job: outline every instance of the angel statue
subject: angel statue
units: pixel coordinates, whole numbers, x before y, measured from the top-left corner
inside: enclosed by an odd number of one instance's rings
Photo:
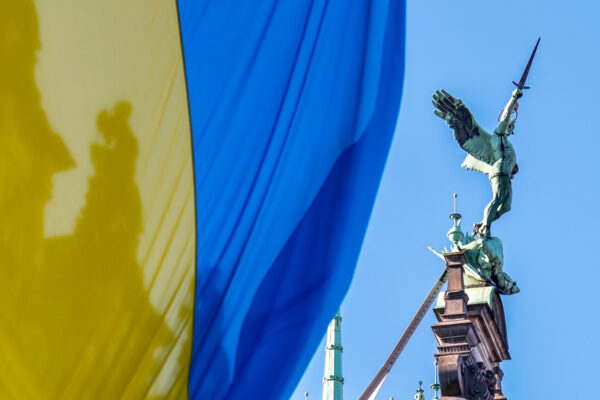
[[[475,232],[483,237],[489,237],[491,224],[502,215],[510,210],[512,197],[511,181],[518,170],[514,148],[508,139],[509,135],[514,133],[515,120],[510,117],[518,108],[517,100],[523,95],[522,89],[518,88],[512,92],[512,96],[502,112],[499,122],[492,135],[487,132],[477,123],[469,110],[460,99],[455,98],[444,90],[433,93],[434,114],[445,120],[453,131],[455,139],[461,148],[469,153],[461,166],[469,170],[475,170],[488,175],[494,196],[485,209],[482,221],[475,224]]]

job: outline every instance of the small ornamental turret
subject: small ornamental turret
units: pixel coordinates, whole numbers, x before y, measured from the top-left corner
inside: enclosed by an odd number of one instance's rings
[[[431,400],[439,400],[438,394],[439,388],[440,390],[440,385],[438,382],[438,365],[439,365],[437,360],[435,360],[434,365],[435,370],[434,377],[434,382],[431,386],[431,387],[434,391],[434,398]]]
[[[414,399],[417,400],[425,400],[424,393],[423,395],[424,391],[422,388],[423,381],[419,381],[419,389],[418,387],[417,392],[414,396]]]

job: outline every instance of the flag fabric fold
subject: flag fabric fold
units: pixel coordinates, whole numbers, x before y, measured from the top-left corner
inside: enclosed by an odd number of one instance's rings
[[[397,1],[363,2],[312,1],[208,2],[178,1],[190,105],[196,184],[197,244],[196,295],[190,386],[191,397],[239,398],[254,392],[258,397],[278,399],[289,396],[349,286],[395,126],[402,86],[404,47],[404,3]]]

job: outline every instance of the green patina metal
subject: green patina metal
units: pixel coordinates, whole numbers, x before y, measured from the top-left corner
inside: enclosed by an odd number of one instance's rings
[[[474,232],[465,235],[462,231],[461,226],[462,216],[457,211],[456,205],[457,193],[454,194],[454,212],[450,215],[453,225],[447,233],[447,237],[452,243],[451,247],[438,251],[429,246],[429,249],[444,260],[443,254],[450,252],[463,251],[468,261],[464,267],[465,275],[465,280],[471,280],[470,285],[479,285],[487,282],[491,282],[497,286],[502,294],[514,294],[521,291],[516,282],[511,279],[510,276],[503,271],[503,247],[500,238],[489,236],[483,236]]]
[[[435,360],[434,363],[434,367],[435,371],[434,376],[434,382],[431,386],[431,387],[434,391],[434,396],[432,400],[440,400],[438,396],[438,392],[441,388],[441,386],[438,382],[438,365],[439,365],[437,360]]]
[[[480,237],[478,238],[473,235],[468,235],[463,239],[463,243],[456,246],[462,251],[464,251],[470,267],[480,276],[483,281],[491,281],[500,289],[502,294],[514,294],[521,291],[515,280],[514,282],[509,275],[503,271],[503,248],[501,240],[496,237]]]
[[[453,227],[448,231],[447,236],[453,244],[452,247],[452,251],[458,251],[458,245],[462,242],[464,238],[464,234],[461,229],[461,224],[462,218],[461,214],[457,213],[456,205],[457,197],[457,193],[453,193],[454,203],[454,212],[450,216],[450,218],[453,222]]]
[[[444,90],[435,92],[433,103],[436,108],[435,114],[446,121],[454,132],[454,136],[460,147],[468,153],[462,165],[466,169],[482,172],[488,176],[492,188],[493,198],[485,208],[482,222],[475,224],[475,231],[482,236],[489,236],[492,222],[511,209],[512,193],[511,180],[518,171],[515,151],[508,138],[514,131],[515,119],[511,119],[512,114],[518,106],[517,100],[522,96],[522,92],[517,87],[503,110],[498,124],[491,135],[478,125],[470,111],[461,100],[455,98]]]
[[[454,197],[455,201],[454,210],[450,217],[453,221],[453,226],[448,233],[448,237],[452,243],[451,251],[464,251],[468,261],[469,268],[484,282],[491,281],[496,285],[502,294],[514,294],[520,291],[518,285],[503,270],[503,247],[500,238],[491,236],[491,224],[511,209],[512,197],[511,181],[518,171],[515,149],[507,138],[513,133],[518,113],[518,99],[523,96],[523,90],[528,88],[525,83],[540,41],[539,38],[519,82],[512,82],[517,86],[498,118],[498,124],[491,135],[477,123],[469,110],[461,100],[454,97],[444,90],[433,93],[434,114],[446,121],[460,147],[468,153],[462,165],[466,169],[482,172],[488,176],[492,190],[492,199],[485,208],[481,222],[474,224],[473,232],[465,235],[460,228],[461,217],[456,210],[456,193]],[[439,257],[441,254],[430,247]],[[445,248],[442,253],[449,251]],[[514,114],[516,118],[510,118]]]
[[[488,286],[469,287],[465,288],[465,292],[468,297],[468,305],[483,304],[487,304],[492,311],[494,309],[493,304],[493,295],[496,288],[488,285]],[[434,310],[441,310],[445,309],[445,292],[441,292],[438,296]]]
[[[339,308],[328,327],[326,341],[326,347],[325,370],[323,380],[323,391],[322,400],[343,400],[343,386],[344,380],[342,374],[342,352],[343,350],[341,340],[341,323],[342,319]]]
[[[462,165],[466,169],[478,171],[488,175],[494,196],[485,209],[483,218],[480,223],[475,224],[475,231],[482,236],[489,236],[492,222],[496,220],[511,208],[512,195],[511,180],[518,171],[515,151],[508,138],[514,131],[515,124],[518,114],[518,100],[523,94],[522,90],[528,88],[525,83],[540,41],[538,39],[519,83],[513,82],[517,87],[512,93],[511,97],[498,118],[499,122],[491,135],[478,125],[470,111],[461,100],[454,97],[444,90],[437,91],[433,95],[434,113],[439,117],[445,120],[454,133],[455,138],[460,147],[468,153],[467,157]],[[514,112],[515,118],[511,118]]]
[[[414,396],[414,399],[417,400],[425,400],[424,391],[422,388],[423,381],[419,381],[419,389],[418,387],[417,392]]]

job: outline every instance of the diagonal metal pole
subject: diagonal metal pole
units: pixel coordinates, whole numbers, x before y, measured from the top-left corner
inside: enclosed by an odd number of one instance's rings
[[[403,350],[431,307],[447,280],[447,270],[445,268],[414,317],[382,367],[366,389],[358,400],[374,400],[393,366],[399,357]]]

